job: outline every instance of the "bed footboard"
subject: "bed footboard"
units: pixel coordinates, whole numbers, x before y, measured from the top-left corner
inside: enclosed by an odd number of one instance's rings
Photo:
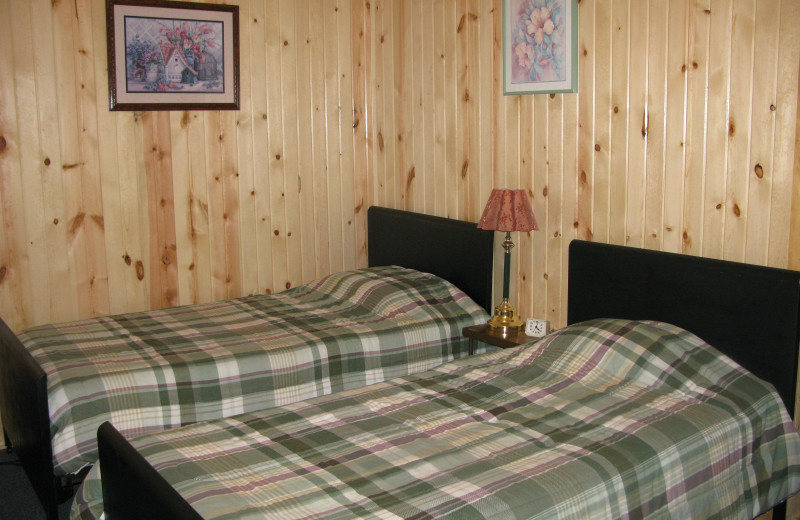
[[[57,520],[57,504],[60,498],[54,474],[50,433],[46,374],[6,324],[0,318],[0,413],[2,413],[4,433],[11,446],[17,453],[23,467],[38,497],[44,508],[48,519]]]
[[[105,422],[98,428],[98,443],[100,467],[102,473],[103,499],[105,515],[110,520],[138,520],[144,518],[155,520],[202,520],[202,518],[180,495],[127,441],[109,422]]]

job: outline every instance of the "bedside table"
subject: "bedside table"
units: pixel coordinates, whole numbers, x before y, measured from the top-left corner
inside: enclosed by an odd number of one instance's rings
[[[473,348],[475,339],[501,348],[512,348],[535,340],[536,338],[527,336],[524,332],[524,329],[520,329],[515,333],[508,334],[504,336],[492,332],[487,324],[466,327],[462,329],[462,334],[469,339],[469,355],[473,355]]]

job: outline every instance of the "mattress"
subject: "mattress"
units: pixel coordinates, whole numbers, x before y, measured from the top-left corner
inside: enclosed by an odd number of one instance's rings
[[[206,520],[234,518],[419,519],[697,518],[753,518],[800,490],[800,438],[774,389],[686,330],[662,323],[619,320],[596,320],[571,326],[528,345],[458,360],[421,373],[251,414],[197,424],[132,440],[132,444]],[[78,491],[71,517],[92,520],[102,514],[101,468],[94,467]]]
[[[457,288],[436,276],[398,267],[379,267],[334,274],[276,295],[256,295],[229,300],[36,327],[18,334],[21,341],[46,372],[55,470],[57,474],[71,473],[96,460],[96,429],[107,419],[130,437],[164,429],[276,406],[418,372],[467,354],[467,342],[461,335],[462,327],[486,321],[487,314]]]

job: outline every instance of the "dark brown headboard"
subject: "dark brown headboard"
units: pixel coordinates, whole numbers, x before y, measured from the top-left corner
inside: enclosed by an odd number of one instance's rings
[[[450,282],[462,290],[488,312],[492,312],[493,248],[494,232],[478,229],[475,223],[374,206],[368,209],[368,266],[397,265],[434,274]]]
[[[790,414],[794,416],[798,351],[800,344],[800,272],[649,250],[574,240],[569,248],[568,324],[600,317],[655,320],[672,323],[692,332],[758,376],[772,383],[782,398]]]

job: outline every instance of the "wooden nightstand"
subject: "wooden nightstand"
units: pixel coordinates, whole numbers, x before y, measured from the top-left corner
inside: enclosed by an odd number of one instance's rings
[[[520,329],[515,333],[509,334],[504,336],[493,333],[487,324],[476,325],[463,328],[462,334],[469,339],[469,355],[473,354],[474,341],[477,340],[502,348],[512,348],[532,341],[537,338],[529,337],[524,333],[524,329]]]

